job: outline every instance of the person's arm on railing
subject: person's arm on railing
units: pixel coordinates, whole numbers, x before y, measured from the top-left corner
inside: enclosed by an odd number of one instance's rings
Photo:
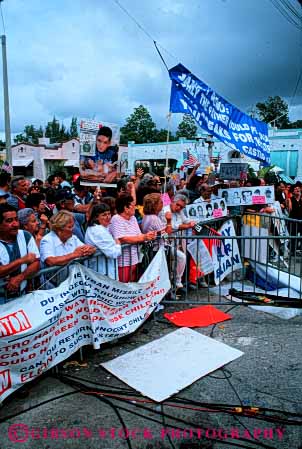
[[[45,258],[45,264],[49,266],[61,265],[65,265],[66,264],[77,258],[90,256],[91,255],[95,253],[96,249],[96,248],[90,245],[82,245],[77,248],[71,253],[66,255],[60,256],[50,256]]]
[[[28,279],[38,272],[40,267],[40,260],[36,258],[36,254],[35,256],[35,260],[31,263],[29,265],[23,272],[15,276],[11,277],[8,281],[6,285],[7,290],[11,292],[17,291],[19,289],[20,285],[24,280]]]
[[[129,236],[119,237],[119,240],[121,244],[133,244],[142,243],[146,241],[151,241],[155,239],[157,234],[157,232],[155,231],[150,231],[145,234],[141,234],[136,236]]]
[[[17,269],[23,264],[30,264],[34,262],[37,257],[35,253],[29,253],[22,257],[21,257],[10,263],[5,265],[0,265],[0,278],[4,277],[15,271]]]

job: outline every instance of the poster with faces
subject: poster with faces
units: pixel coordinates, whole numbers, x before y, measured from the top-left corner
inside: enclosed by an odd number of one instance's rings
[[[186,206],[186,213],[188,217],[193,221],[197,221],[198,222],[212,220],[218,218],[223,217],[227,215],[227,208],[225,200],[222,198],[218,198],[207,203],[206,201],[194,203]]]
[[[218,195],[223,198],[228,206],[235,206],[240,205],[244,206],[246,205],[269,204],[274,203],[275,199],[274,190],[274,186],[260,186],[258,187],[247,187],[237,188],[223,189],[219,189]]]

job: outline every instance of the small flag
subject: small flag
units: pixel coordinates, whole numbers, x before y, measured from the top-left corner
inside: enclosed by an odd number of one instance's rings
[[[11,174],[12,176],[13,172],[13,167],[6,161],[4,161],[2,165],[1,169],[6,172]]]
[[[197,158],[191,154],[189,150],[187,150],[187,159],[184,160],[182,165],[186,167],[193,167],[199,162]]]

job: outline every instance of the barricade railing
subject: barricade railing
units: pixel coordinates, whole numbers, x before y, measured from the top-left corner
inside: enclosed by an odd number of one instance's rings
[[[32,279],[32,290],[49,289],[57,286],[68,277],[70,268],[75,263],[81,263],[99,273],[124,282],[137,281],[151,261],[160,246],[165,246],[171,284],[171,290],[162,302],[169,304],[233,304],[234,291],[253,295],[274,293],[278,297],[291,297],[301,300],[302,292],[302,246],[300,254],[298,247],[302,244],[302,234],[299,227],[301,222],[284,217],[274,217],[263,214],[246,214],[242,216],[220,218],[198,224],[196,233],[186,230],[161,237],[155,241],[132,245],[122,245],[122,255],[117,259],[107,258],[100,250],[90,257],[76,259],[67,265],[41,269]],[[217,233],[225,223],[231,221],[236,234],[230,235],[218,235]],[[1,281],[0,288],[5,288],[5,281]]]
[[[28,287],[25,293],[35,290],[46,290],[57,287],[69,276],[70,268],[76,263],[82,264],[98,273],[123,282],[133,282],[137,281],[145,269],[149,264],[155,253],[153,250],[154,246],[152,242],[143,242],[145,243],[132,245],[126,244],[122,245],[122,253],[120,257],[116,259],[108,258],[99,249],[93,256],[77,258],[70,262],[64,265],[58,265],[50,267],[45,267],[41,269],[30,278],[27,283]],[[4,298],[6,302],[18,298],[20,293],[9,295],[6,288],[7,280],[1,278],[0,283],[0,296]],[[126,281],[126,275],[128,275],[128,279]],[[122,270],[118,269],[122,266]],[[132,267],[131,271],[128,267]]]
[[[210,227],[208,223],[201,223],[199,235],[190,235],[186,232],[176,235],[170,236],[171,251],[169,260],[172,286],[170,297],[164,301],[171,304],[231,304],[236,294],[245,299],[244,304],[254,302],[262,305],[270,302],[275,305],[283,305],[290,306],[291,302],[300,307],[302,292],[302,254],[297,249],[301,245],[302,239],[300,228],[302,222],[284,217],[277,217],[265,214],[251,213],[225,219],[232,221],[236,235],[210,235],[202,230]],[[192,263],[192,258],[186,250],[186,265],[182,279],[184,288],[179,288],[177,277],[177,252],[183,251],[193,242],[195,242],[196,259],[200,264]],[[202,275],[202,253],[205,244],[215,260],[214,269],[210,274]],[[238,258],[242,263],[239,268]]]

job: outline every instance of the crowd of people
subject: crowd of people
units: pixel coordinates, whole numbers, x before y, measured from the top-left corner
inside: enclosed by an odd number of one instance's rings
[[[30,280],[40,269],[46,267],[63,266],[80,257],[90,257],[98,251],[103,255],[92,260],[89,266],[98,272],[123,282],[137,281],[141,272],[141,258],[139,247],[144,242],[154,242],[151,249],[155,254],[160,246],[166,245],[166,237],[177,231],[192,230],[196,223],[186,212],[186,205],[192,203],[209,202],[218,197],[218,189],[248,186],[264,186],[265,180],[257,178],[250,180],[225,182],[217,179],[211,186],[207,175],[197,176],[197,165],[186,179],[182,179],[177,183],[171,180],[165,185],[158,176],[138,170],[134,176],[122,177],[117,183],[117,188],[103,189],[82,185],[79,178],[69,183],[64,172],[53,173],[45,182],[37,179],[30,181],[23,176],[13,177],[7,172],[0,173],[0,277],[2,282],[0,300],[2,304],[29,291],[33,286]],[[284,215],[302,222],[302,211],[301,184],[297,183],[290,187],[280,181],[275,187],[275,199],[279,202]],[[176,271],[175,275],[176,289],[183,289],[183,276],[187,261],[186,251],[180,239],[178,246],[170,246],[170,256],[175,262]],[[271,213],[275,210],[271,204],[228,207],[228,213],[237,214],[245,211],[252,212]],[[302,227],[299,223],[291,227],[291,235],[302,234]],[[167,205],[162,204],[164,191],[168,197]]]

